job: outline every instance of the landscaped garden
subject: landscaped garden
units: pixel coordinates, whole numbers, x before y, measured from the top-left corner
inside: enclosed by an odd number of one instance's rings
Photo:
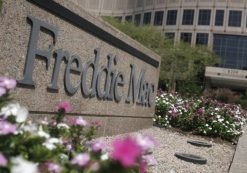
[[[175,127],[187,131],[191,131],[195,134],[197,134],[214,137],[220,137],[224,139],[232,141],[238,138],[242,133],[242,129],[246,122],[247,118],[247,114],[246,110],[242,109],[240,105],[232,104],[228,104],[217,101],[210,98],[198,97],[193,97],[189,98],[183,97],[177,93],[169,93],[160,91],[156,99],[156,112],[155,114],[154,123],[162,127]]]

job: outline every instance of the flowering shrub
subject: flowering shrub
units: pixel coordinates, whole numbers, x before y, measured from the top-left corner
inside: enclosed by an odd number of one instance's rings
[[[81,172],[92,173],[90,172],[101,173],[115,172],[124,173],[143,173],[147,172],[147,167],[158,163],[149,152],[154,146],[154,141],[151,137],[138,135],[136,138],[130,137],[123,139],[115,139],[111,151],[104,142],[100,140],[93,140],[92,138],[96,131],[101,125],[100,121],[88,122],[81,117],[73,118],[65,116],[66,112],[71,110],[70,104],[66,102],[59,103],[55,108],[57,113],[50,122],[46,121],[38,123],[34,123],[28,120],[28,110],[17,103],[10,103],[10,90],[15,88],[16,84],[15,80],[4,78],[0,78],[0,173],[77,173]]]
[[[199,134],[210,136],[216,136],[229,140],[233,140],[237,138],[242,132],[242,128],[246,121],[247,116],[247,112],[238,105],[221,103],[215,100],[203,98],[183,98],[177,93],[171,93],[161,92],[156,98],[156,114],[154,120],[155,124],[165,127],[171,127],[171,126],[179,128],[183,130],[193,131],[194,133]]]

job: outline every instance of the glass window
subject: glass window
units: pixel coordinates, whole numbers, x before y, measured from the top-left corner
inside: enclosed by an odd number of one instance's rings
[[[247,54],[247,38],[246,36],[228,35],[219,34],[215,34],[214,36],[213,45],[213,49],[215,52],[215,53],[219,55],[221,60],[220,62],[220,66],[225,68],[242,69],[247,69],[247,58],[246,60]]]
[[[192,37],[192,33],[181,33],[181,40],[185,42],[191,43]]]
[[[167,25],[176,25],[177,17],[177,10],[169,10],[167,16],[166,26]]]
[[[134,19],[134,23],[137,25],[140,25],[141,15],[142,14],[136,14]]]
[[[216,10],[215,22],[215,26],[223,26],[224,20],[224,10]]]
[[[114,18],[120,21],[121,23],[122,20],[122,16],[115,16]]]
[[[145,25],[149,25],[151,22],[151,12],[146,12],[148,13],[144,13],[143,24]]]
[[[241,25],[242,11],[232,10],[231,10],[229,14],[229,20],[228,25],[234,27],[240,27]]]
[[[199,10],[199,12],[198,25],[210,25],[211,11],[211,10],[206,9],[203,9]]]
[[[182,24],[185,25],[193,25],[194,17],[194,10],[189,10],[191,9],[187,10],[184,10],[183,13],[183,17]]]
[[[125,21],[130,22],[132,22],[132,15],[129,15],[125,17]]]
[[[154,25],[162,25],[163,19],[164,11],[156,11],[155,14],[154,21]]]
[[[209,34],[207,33],[197,33],[196,42],[196,44],[207,45],[208,43],[208,38]]]
[[[174,39],[175,37],[175,33],[173,32],[166,32],[165,35],[166,38],[170,39]]]

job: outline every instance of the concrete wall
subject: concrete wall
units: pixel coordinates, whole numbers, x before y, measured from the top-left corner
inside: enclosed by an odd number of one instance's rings
[[[69,115],[84,116],[88,119],[98,119],[103,122],[103,126],[100,131],[101,135],[108,135],[132,131],[148,127],[152,124],[152,117],[154,113],[154,104],[152,107],[139,105],[135,103],[125,103],[128,93],[131,69],[130,64],[136,64],[136,76],[138,80],[141,69],[145,69],[145,80],[155,85],[155,94],[159,76],[159,66],[155,67],[145,62],[127,51],[127,52],[97,37],[91,33],[76,26],[44,9],[39,7],[30,1],[24,0],[4,0],[0,18],[0,75],[12,77],[18,80],[23,79],[23,74],[29,48],[30,37],[32,26],[27,20],[27,16],[31,16],[39,20],[55,27],[59,29],[55,46],[52,51],[59,49],[67,50],[72,55],[78,55],[83,63],[94,59],[94,49],[101,48],[100,59],[100,65],[107,65],[107,55],[111,54],[118,57],[118,63],[112,68],[122,72],[125,75],[126,79],[123,87],[117,88],[121,91],[123,98],[119,103],[112,101],[100,99],[96,97],[89,98],[85,98],[79,88],[75,94],[71,96],[66,93],[64,85],[64,75],[66,63],[62,62],[58,81],[59,90],[55,92],[47,90],[48,85],[51,83],[51,79],[56,58],[52,58],[48,69],[46,69],[47,62],[42,58],[35,58],[34,63],[33,79],[36,83],[35,87],[19,85],[14,93],[16,100],[29,109],[34,119],[38,120],[53,114],[55,105],[60,101],[66,100],[70,102],[72,106],[72,110]],[[75,3],[79,3],[79,0],[74,3],[66,0],[54,0],[59,4],[65,7],[87,21],[110,34],[140,52],[156,61],[160,62],[160,57],[143,46],[99,19],[94,17],[86,12]],[[50,44],[54,41],[50,34],[43,32],[39,32],[38,49],[43,50],[47,50]],[[72,75],[72,84],[75,85],[80,79],[80,75]],[[90,84],[93,70],[91,69],[87,82],[88,87]],[[97,7],[98,0],[91,0],[96,4],[89,5],[92,9]],[[87,1],[80,1],[80,4],[87,4]]]

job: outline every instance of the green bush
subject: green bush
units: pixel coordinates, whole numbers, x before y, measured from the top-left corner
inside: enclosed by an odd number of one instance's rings
[[[219,62],[218,56],[211,51],[206,47],[201,46],[191,47],[191,45],[182,42],[178,43],[174,43],[174,41],[170,39],[165,37],[165,35],[154,26],[145,26],[139,27],[131,23],[122,23],[118,20],[114,18],[110,17],[103,17],[104,21],[105,20],[118,29],[152,50],[161,56],[160,79],[159,86],[163,87],[168,86],[169,90],[176,90],[176,86],[177,81],[184,86],[192,93],[196,90],[194,90],[195,86],[190,85],[190,81],[195,81],[196,84],[202,83],[204,79],[205,66],[211,66]]]
[[[236,101],[236,103],[241,105],[244,109],[247,109],[247,100],[245,99],[240,99]]]
[[[247,116],[247,112],[237,105],[233,104],[226,104],[210,99],[194,97],[195,98],[189,98],[183,97],[176,93],[165,93],[165,92],[156,97],[156,113],[154,120],[155,124],[165,127],[175,127],[183,130],[190,131],[196,134],[218,137],[231,141],[235,139],[242,134],[242,127],[246,124]]]

